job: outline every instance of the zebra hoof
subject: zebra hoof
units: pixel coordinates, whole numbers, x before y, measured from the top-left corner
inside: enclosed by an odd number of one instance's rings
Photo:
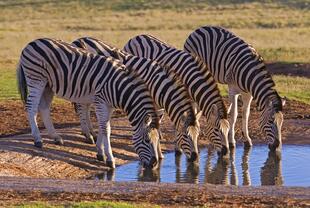
[[[64,144],[64,143],[63,139],[58,139],[54,141],[55,144],[61,146],[65,145]]]
[[[248,141],[245,141],[244,144],[244,148],[247,148],[248,149],[252,147],[252,142]]]
[[[178,157],[182,155],[182,152],[179,150],[175,150],[175,156]]]
[[[34,141],[34,146],[38,148],[42,148],[43,146],[43,145],[42,141],[36,141],[35,143]]]
[[[105,162],[105,157],[106,156],[102,155],[97,154],[97,156],[96,154],[97,160]]]
[[[115,163],[112,161],[106,161],[106,166],[111,167],[109,168],[115,169]]]

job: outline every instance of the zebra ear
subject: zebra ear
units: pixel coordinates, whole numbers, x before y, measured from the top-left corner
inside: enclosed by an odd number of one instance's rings
[[[151,124],[152,120],[152,116],[149,114],[147,114],[144,119],[144,122],[146,126],[149,126]]]
[[[156,111],[159,118],[159,123],[161,123],[164,117],[164,111],[165,113],[164,109],[160,109]]]

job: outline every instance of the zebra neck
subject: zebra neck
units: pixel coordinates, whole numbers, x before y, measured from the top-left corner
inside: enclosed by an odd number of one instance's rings
[[[255,103],[256,101],[257,107],[258,109],[264,111],[269,108],[272,107],[277,112],[282,111],[282,102],[280,97],[276,91],[272,88],[269,88],[268,91],[264,92],[263,91],[260,95],[262,96],[256,98],[256,100],[254,97]]]

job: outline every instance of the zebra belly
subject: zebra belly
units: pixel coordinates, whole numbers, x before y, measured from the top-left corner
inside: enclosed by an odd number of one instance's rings
[[[89,104],[94,102],[95,98],[95,96],[93,95],[87,95],[79,97],[71,96],[71,97],[67,95],[67,97],[65,94],[65,96],[58,94],[56,94],[57,97],[65,99],[71,102],[79,103],[84,104]]]

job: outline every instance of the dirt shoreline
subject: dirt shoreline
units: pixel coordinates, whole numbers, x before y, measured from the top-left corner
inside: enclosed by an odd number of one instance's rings
[[[107,182],[88,180],[66,180],[44,179],[21,178],[9,177],[0,177],[0,206],[32,201],[56,201],[60,202],[71,201],[80,201],[105,200],[154,203],[165,206],[173,206],[177,205],[184,206],[202,206],[204,205],[220,207],[230,206],[239,207],[285,207],[289,206],[294,207],[310,207],[310,187],[306,188],[298,187],[246,187],[226,186],[206,184],[178,184],[129,182]]]

